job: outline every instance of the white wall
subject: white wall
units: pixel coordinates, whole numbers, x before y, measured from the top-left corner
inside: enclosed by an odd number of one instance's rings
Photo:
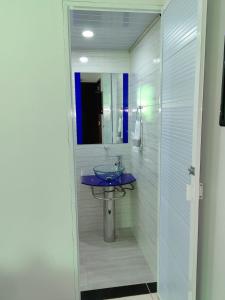
[[[224,189],[225,177],[225,127],[219,127],[219,117],[221,94],[222,71],[223,63],[223,56],[225,25],[224,10],[225,12],[225,0],[209,0],[207,28],[206,53],[205,85],[204,92],[203,117],[202,153],[201,176],[201,180],[204,184],[204,199],[200,203],[199,236],[198,275],[197,300],[219,300],[224,298],[225,292],[225,286],[224,282],[225,274],[225,197]]]
[[[116,160],[115,155],[122,155],[124,164],[128,173],[130,169],[130,149],[129,144],[115,144],[111,145],[108,145],[109,149],[108,151],[104,151],[104,145],[79,145],[75,146],[76,156],[77,192],[78,205],[79,231],[80,233],[88,231],[102,231],[103,225],[103,205],[102,201],[95,200],[91,194],[91,190],[86,186],[82,186],[80,183],[80,174],[93,174],[93,167],[100,164],[106,164],[110,157],[115,157],[110,160],[114,161]],[[122,73],[129,72],[130,68],[129,54],[128,51],[79,51],[72,52],[72,72],[88,72],[111,73]],[[129,192],[126,197],[120,201],[116,201],[116,220],[117,228],[132,227],[131,203]],[[80,64],[79,57],[83,55],[88,56],[89,60],[87,64]]]
[[[1,31],[0,80],[1,84],[0,93],[1,108],[0,113],[1,124],[0,129],[1,150],[0,163],[0,245],[0,300],[57,300],[61,299],[74,300],[74,261],[76,257],[72,232],[75,224],[72,218],[71,207],[74,202],[73,187],[75,182],[69,167],[73,165],[69,151],[68,137],[69,89],[69,84],[65,77],[65,62],[62,13],[62,0],[57,0],[22,0],[18,1],[1,1],[0,14]]]
[[[137,179],[137,187],[136,191],[132,193],[132,197],[134,225],[134,232],[137,240],[143,252],[156,281],[157,279],[157,222],[158,190],[159,151],[160,127],[160,115],[159,111],[160,105],[160,49],[160,21],[155,25],[151,30],[135,48],[131,51],[131,75],[130,98],[131,103],[130,132],[134,132],[137,106],[142,105],[144,106],[142,114],[143,118],[143,151],[141,152],[133,147],[131,149],[132,172]]]
[[[129,72],[130,70],[129,51],[121,51],[113,50],[115,51],[106,50],[102,51],[98,50],[77,50],[72,52],[71,58],[72,60],[72,71],[83,72],[108,73],[122,73]],[[87,64],[81,63],[79,59],[82,56],[87,56],[89,60]]]

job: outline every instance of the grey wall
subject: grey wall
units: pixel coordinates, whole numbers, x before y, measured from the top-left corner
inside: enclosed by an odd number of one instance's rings
[[[0,3],[1,42],[0,69],[0,99],[1,103],[0,118],[1,123],[0,130],[1,149],[0,162],[0,245],[0,299],[9,300],[54,300],[58,299],[75,300],[75,287],[74,283],[75,269],[76,245],[72,233],[76,221],[71,217],[74,210],[74,179],[72,169],[73,164],[72,149],[68,142],[68,129],[71,122],[69,86],[65,65],[62,0],[39,0],[8,1]]]
[[[201,164],[201,179],[204,184],[204,200],[200,202],[199,237],[198,271],[197,300],[217,300],[224,299],[225,291],[225,194],[224,190],[225,184],[225,128],[218,125],[219,119],[221,89],[223,52],[225,28],[225,0],[208,0],[208,17],[207,30],[206,53],[205,85],[204,92],[203,119],[202,161]]]

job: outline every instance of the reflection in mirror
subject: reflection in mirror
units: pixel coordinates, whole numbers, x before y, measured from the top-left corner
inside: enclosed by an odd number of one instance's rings
[[[74,73],[75,85],[76,118],[77,130],[77,144],[109,144],[128,143],[128,73],[121,74],[111,73]]]

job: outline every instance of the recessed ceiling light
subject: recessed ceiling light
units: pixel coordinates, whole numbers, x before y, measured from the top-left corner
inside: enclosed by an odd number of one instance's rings
[[[88,61],[88,57],[83,56],[81,57],[80,58],[80,62],[83,63],[87,63]]]
[[[88,38],[92,38],[94,35],[93,31],[87,30],[86,30],[82,32],[83,37]]]

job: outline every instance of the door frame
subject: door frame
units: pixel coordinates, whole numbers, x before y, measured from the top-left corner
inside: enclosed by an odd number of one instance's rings
[[[128,12],[161,13],[164,4],[156,5],[159,0],[142,0],[138,4],[136,0],[129,4],[130,1],[122,0],[118,1],[118,0],[111,1],[111,5],[100,0],[94,0],[90,3],[82,0],[62,0],[63,18],[64,28],[63,33],[64,37],[65,59],[65,65],[66,79],[69,83],[67,92],[68,110],[68,142],[70,146],[70,151],[71,175],[74,179],[74,184],[71,188],[73,197],[75,201],[71,203],[71,210],[73,226],[72,231],[74,246],[74,278],[75,300],[80,300],[79,258],[79,242],[78,219],[78,209],[76,175],[76,155],[75,151],[76,143],[76,136],[75,138],[76,127],[75,106],[73,92],[72,71],[70,61],[71,63],[71,50],[69,18],[70,10],[91,10]]]
[[[196,299],[197,281],[197,264],[198,242],[199,207],[200,195],[200,176],[201,154],[202,125],[203,94],[204,90],[204,78],[205,56],[206,29],[207,17],[207,0],[202,0],[198,2],[198,21],[197,44],[197,65],[195,77],[195,102],[193,116],[193,131],[192,164],[195,168],[195,176],[192,176],[192,189],[191,214],[190,251],[189,250],[190,256],[189,277],[192,289],[189,295],[189,300]]]
[[[65,67],[66,81],[69,82],[67,91],[68,119],[68,134],[67,138],[70,146],[70,161],[71,175],[74,179],[74,184],[71,188],[72,196],[74,200],[71,204],[71,210],[73,226],[72,233],[74,244],[74,278],[75,300],[80,300],[79,267],[79,242],[78,219],[78,212],[76,174],[76,152],[75,154],[76,140],[75,136],[76,128],[75,105],[74,101],[71,63],[71,50],[69,18],[70,10],[91,10],[128,12],[157,13],[162,13],[169,4],[171,0],[167,2],[163,0],[142,0],[138,1],[134,0],[131,4],[131,0],[113,0],[109,2],[105,2],[105,0],[94,0],[90,1],[78,0],[62,0],[63,20],[64,26],[63,31],[65,54]],[[196,131],[193,138],[194,143],[194,147],[193,165],[196,166],[196,172],[195,183],[196,178],[200,180],[201,129],[202,125],[202,113],[203,93],[204,71],[206,24],[207,0],[201,0],[199,4],[199,13],[198,23],[200,29],[198,33],[198,67],[196,73],[196,92],[195,99],[199,99],[198,104],[195,108],[194,113],[194,119]],[[192,287],[192,293],[196,293],[196,280],[197,258],[198,228],[198,216],[199,194],[199,183],[193,189],[192,213],[193,225],[191,229],[191,241],[193,241],[190,252],[192,256],[190,260],[194,263],[190,267],[190,275],[193,281]],[[158,270],[156,275],[159,277]],[[160,203],[160,198],[157,202]],[[159,191],[160,193],[160,184]],[[162,38],[162,30],[161,35]],[[159,241],[158,246],[159,249]]]

